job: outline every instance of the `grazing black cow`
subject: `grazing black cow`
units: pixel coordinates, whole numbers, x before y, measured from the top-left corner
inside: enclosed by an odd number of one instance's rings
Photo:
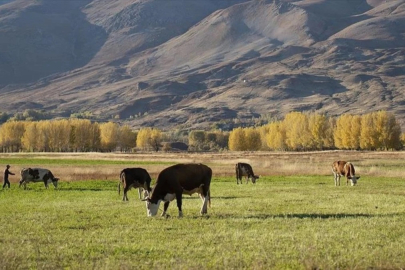
[[[48,188],[48,182],[52,182],[55,188],[57,188],[57,186],[59,178],[55,178],[51,171],[47,169],[39,168],[25,168],[21,170],[20,175],[21,173],[21,178],[19,182],[19,187],[24,184],[24,189],[26,189],[26,187],[27,183],[32,182],[44,182],[45,187]]]
[[[355,186],[357,184],[357,180],[361,177],[355,175],[355,170],[353,165],[351,162],[341,161],[334,161],[332,165],[332,170],[334,177],[335,186],[340,186],[340,178],[341,176],[345,176],[347,180],[346,184],[348,185],[349,179],[351,183],[351,186]]]
[[[179,210],[179,217],[183,217],[182,210],[182,194],[189,194],[190,196],[195,193],[198,193],[203,202],[200,214],[207,214],[207,204],[210,204],[210,186],[212,175],[212,170],[208,166],[201,164],[178,164],[167,168],[160,172],[155,185],[149,198],[146,199],[147,216],[156,216],[160,202],[165,201],[162,216],[166,216],[166,212],[170,202],[176,198],[178,210]]]
[[[259,179],[259,176],[254,175],[253,170],[250,164],[246,163],[237,163],[235,166],[236,174],[237,184],[239,184],[239,180],[242,185],[242,177],[245,176],[246,176],[246,182],[247,184],[250,178],[252,182],[255,185],[256,179]]]
[[[141,193],[143,189],[148,195],[151,190],[151,178],[149,174],[146,169],[140,168],[126,168],[121,171],[120,176],[120,181],[118,185],[118,193],[119,195],[121,190],[120,186],[122,183],[123,189],[123,201],[128,201],[127,192],[132,188],[138,188],[139,198],[142,199]]]

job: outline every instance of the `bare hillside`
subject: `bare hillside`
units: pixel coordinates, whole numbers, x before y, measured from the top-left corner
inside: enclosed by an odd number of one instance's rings
[[[377,110],[387,110],[395,113],[405,128],[405,6],[405,0],[300,0],[233,0],[225,1],[203,0],[199,1],[177,0],[87,0],[57,1],[45,0],[31,3],[26,1],[0,1],[0,110],[12,113],[32,108],[46,110],[56,116],[67,116],[76,112],[90,112],[100,119],[110,119],[119,114],[120,120],[133,126],[154,126],[164,129],[177,126],[188,128],[204,128],[215,122],[236,119],[249,119],[263,115],[281,117],[291,111],[315,111],[332,115],[347,113],[364,113]]]

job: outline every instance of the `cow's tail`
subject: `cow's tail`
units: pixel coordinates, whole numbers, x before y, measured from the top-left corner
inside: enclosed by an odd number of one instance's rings
[[[208,191],[208,206],[211,207],[211,199],[210,188]]]
[[[118,185],[118,193],[120,196],[121,184],[123,181],[123,176],[124,172],[123,171],[120,173],[120,177]]]

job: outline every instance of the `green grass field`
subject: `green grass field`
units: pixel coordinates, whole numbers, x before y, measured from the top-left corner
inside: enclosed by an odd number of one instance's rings
[[[129,202],[123,202],[117,191],[117,181],[105,180],[66,182],[61,181],[59,190],[45,190],[42,183],[30,184],[28,190],[19,189],[14,182],[10,190],[0,190],[0,222],[2,226],[0,241],[0,269],[400,269],[405,267],[405,199],[404,180],[400,178],[368,177],[363,175],[356,187],[345,186],[335,187],[332,176],[289,176],[261,177],[256,185],[250,184],[237,185],[234,177],[219,177],[214,176],[211,187],[212,203],[207,216],[199,216],[201,201],[197,195],[185,196],[183,202],[184,218],[177,218],[178,213],[175,201],[169,207],[170,218],[147,218],[144,202],[140,201],[136,190],[129,191]]]

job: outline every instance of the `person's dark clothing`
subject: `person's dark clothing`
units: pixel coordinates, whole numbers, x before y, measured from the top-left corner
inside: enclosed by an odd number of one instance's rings
[[[9,175],[15,175],[14,173],[10,172],[8,168],[6,168],[4,172],[4,176],[3,180],[4,178],[3,190],[7,184],[8,188],[10,188],[10,184],[9,179],[8,180]]]

